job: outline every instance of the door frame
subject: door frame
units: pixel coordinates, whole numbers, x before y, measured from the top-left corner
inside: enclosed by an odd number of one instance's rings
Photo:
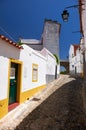
[[[17,60],[13,59],[9,59],[9,63],[8,72],[8,104],[9,104],[9,99],[10,85],[10,73],[11,63],[19,64],[18,65],[18,74],[17,87],[17,94],[16,98],[18,103],[20,103],[21,92],[22,82],[22,61]],[[9,105],[8,105],[8,106],[9,106]]]

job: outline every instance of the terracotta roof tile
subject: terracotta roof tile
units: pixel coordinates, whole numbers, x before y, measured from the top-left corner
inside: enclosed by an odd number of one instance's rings
[[[80,46],[79,44],[73,44],[74,48],[74,54],[76,57],[76,50],[81,47]]]
[[[14,43],[14,42],[10,40],[6,37],[2,35],[0,35],[0,39],[4,40],[8,43],[14,46],[19,49],[23,49],[23,47],[22,46],[17,44],[18,43]]]

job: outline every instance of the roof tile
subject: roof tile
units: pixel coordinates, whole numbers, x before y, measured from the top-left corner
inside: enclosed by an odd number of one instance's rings
[[[17,44],[18,43],[14,43],[14,42],[10,40],[6,37],[2,35],[0,35],[0,39],[4,40],[10,44],[14,46],[19,49],[23,49],[23,47],[22,46]]]

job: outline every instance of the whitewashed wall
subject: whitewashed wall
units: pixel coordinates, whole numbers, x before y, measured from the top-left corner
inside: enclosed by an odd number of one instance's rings
[[[56,61],[54,57],[52,57],[49,53],[47,56],[47,63],[46,70],[46,74],[55,75],[55,69]]]
[[[23,78],[22,83],[22,91],[24,91],[29,90],[42,85],[46,84],[46,78],[45,80],[46,70],[46,60],[43,56],[32,49],[26,45],[23,45],[23,49],[24,48],[21,52],[20,56],[20,60],[23,61],[23,70],[22,77],[23,75],[22,80]],[[37,64],[38,66],[38,81],[36,82],[32,82],[32,64]]]
[[[77,69],[77,73],[79,76],[82,72],[83,74],[83,56],[80,50],[78,48],[76,51],[75,61],[75,65]]]
[[[74,74],[75,73],[74,66],[75,59],[74,54],[74,49],[73,45],[70,45],[69,54],[69,68],[70,74]]]
[[[8,70],[9,62],[8,58],[4,57],[5,56],[0,56],[0,100],[6,99],[7,98],[7,94],[8,82]]]
[[[70,74],[72,74],[81,75],[83,72],[83,56],[80,50],[78,48],[76,51],[76,56],[74,56],[74,47],[75,46],[71,45],[69,51],[69,64]]]
[[[0,39],[0,76],[1,74],[0,79],[0,100],[6,99],[7,97],[8,83],[8,72],[9,70],[8,71],[9,67],[9,58],[13,58],[18,59],[20,54],[20,50],[12,45],[8,43],[4,40]]]
[[[20,55],[20,49],[19,49],[15,47],[12,47],[14,46],[8,43],[4,40],[0,39],[0,49],[1,47],[0,51],[0,55],[6,57],[10,58],[19,59]]]
[[[48,83],[54,80],[55,78],[55,76],[56,72],[55,74],[56,69],[56,65],[57,65],[57,78],[59,73],[60,73],[60,69],[58,65],[56,63],[56,60],[53,54],[45,48],[43,48],[43,49],[40,53],[45,56],[47,60],[46,63],[46,82]]]

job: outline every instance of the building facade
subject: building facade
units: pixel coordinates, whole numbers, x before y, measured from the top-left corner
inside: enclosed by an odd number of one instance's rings
[[[0,119],[3,117],[10,111],[16,107],[20,104],[27,100],[31,97],[37,92],[44,88],[46,85],[47,81],[49,82],[54,80],[55,78],[55,73],[56,59],[51,55],[53,54],[49,55],[50,53],[49,51],[47,55],[48,56],[48,58],[40,53],[36,51],[28,46],[24,44],[21,46],[18,45],[10,40],[4,36],[0,35],[0,71],[1,75],[0,82]],[[47,80],[47,76],[49,74],[53,76],[52,80]]]
[[[69,70],[71,75],[80,76],[78,77],[83,77],[83,54],[82,54],[80,49],[80,45],[72,44],[71,46],[70,44],[69,55]]]
[[[46,83],[48,83],[52,81],[53,81],[53,80],[58,78],[60,74],[60,64],[58,64],[57,65],[56,60],[54,56],[54,55],[45,48],[43,48],[40,52],[45,58],[46,56],[47,61],[46,62]]]

